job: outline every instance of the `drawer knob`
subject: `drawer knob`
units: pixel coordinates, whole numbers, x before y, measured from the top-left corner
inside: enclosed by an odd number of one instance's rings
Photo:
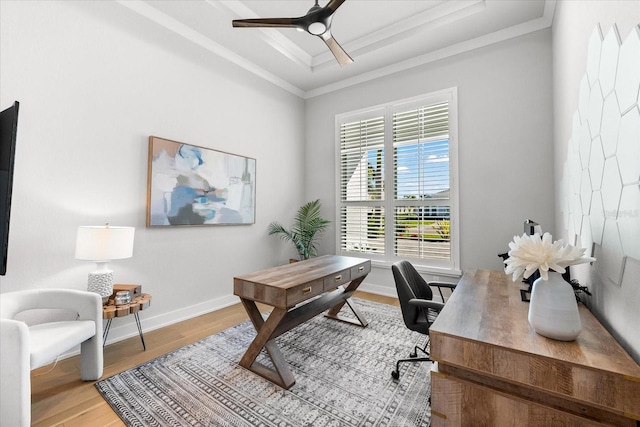
[[[342,275],[337,275],[336,277],[335,275],[335,280],[336,282],[341,280],[342,279]]]
[[[361,266],[357,269],[360,271],[364,271],[365,267],[364,269],[364,266]]]
[[[311,293],[312,288],[311,287],[307,287],[302,289],[302,293],[303,295]]]

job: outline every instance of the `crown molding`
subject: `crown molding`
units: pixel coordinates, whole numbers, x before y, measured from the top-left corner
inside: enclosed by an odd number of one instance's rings
[[[453,0],[445,2],[383,28],[364,35],[348,42],[343,45],[344,49],[355,56],[360,56],[396,42],[400,39],[428,30],[432,30],[482,11],[486,8],[486,0]],[[325,64],[334,62],[334,57],[328,50],[312,58],[312,65],[314,70]]]
[[[268,28],[257,27],[250,29],[261,34],[263,40],[287,58],[297,64],[304,67],[309,71],[312,71],[313,57],[278,31]],[[253,10],[237,0],[228,0],[224,1],[216,0],[205,0],[205,3],[217,9],[224,9],[239,18],[247,19],[260,18]]]
[[[327,85],[306,91],[277,76],[148,4],[142,0],[115,0],[118,4],[171,31],[214,54],[303,99],[309,99],[443,59],[449,57],[550,27],[555,13],[556,0],[546,0],[542,17],[422,55]],[[396,39],[407,33],[421,30],[427,12],[433,13],[433,9],[417,15],[409,19],[346,44],[347,48],[361,54],[370,51],[377,42],[383,43],[387,39]],[[312,71],[317,70],[323,62],[333,61],[333,57],[327,52],[313,58],[278,32],[262,31],[267,42],[282,53],[293,62]],[[448,2],[435,8],[436,16],[429,19],[428,26],[440,26],[439,19],[449,22],[482,10],[485,6],[485,0],[461,0]],[[219,1],[205,0],[212,7],[224,7],[236,14],[244,14],[248,17],[255,16],[254,12],[236,0]],[[364,41],[369,37],[373,39]]]
[[[529,21],[470,40],[453,45],[388,66],[384,67],[308,91],[303,95],[306,100],[322,95],[403,71],[483,47],[551,27],[555,8],[556,0],[547,0],[542,17]]]
[[[146,18],[179,35],[205,49],[235,64],[277,86],[299,97],[304,97],[305,92],[301,89],[256,65],[200,33],[187,26],[164,13],[154,8],[142,0],[116,0],[116,2]]]

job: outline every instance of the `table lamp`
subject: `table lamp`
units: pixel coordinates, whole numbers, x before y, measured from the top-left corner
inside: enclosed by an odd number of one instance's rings
[[[88,290],[102,295],[103,303],[107,302],[113,291],[113,271],[108,268],[108,264],[111,260],[128,258],[132,257],[135,227],[118,227],[107,224],[103,226],[82,226],[78,227],[75,255],[76,259],[96,262],[97,268],[88,275]]]

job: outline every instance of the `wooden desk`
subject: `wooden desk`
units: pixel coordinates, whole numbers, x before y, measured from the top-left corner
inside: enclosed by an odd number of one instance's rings
[[[536,334],[527,322],[528,304],[519,299],[523,283],[514,283],[503,272],[478,270],[466,273],[430,330],[432,359],[438,362],[432,373],[432,426],[484,425],[575,426],[635,426],[640,417],[640,368],[586,308],[579,305],[583,330],[575,342],[555,341]]]
[[[277,336],[329,309],[328,317],[353,323],[366,327],[368,323],[349,299],[370,271],[370,261],[358,258],[328,255],[272,268],[234,278],[234,294],[240,297],[242,303],[258,333],[238,364],[287,389],[296,382],[275,340]],[[265,348],[275,368],[271,369],[255,361],[263,347]],[[256,301],[275,307],[265,321],[256,305]],[[339,317],[338,313],[346,302],[355,315],[357,320]]]

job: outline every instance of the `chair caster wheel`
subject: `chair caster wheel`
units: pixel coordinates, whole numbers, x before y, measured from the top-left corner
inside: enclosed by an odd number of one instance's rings
[[[399,380],[399,371],[394,370],[391,374],[392,378],[397,380],[398,378]]]
[[[408,356],[411,358],[415,358],[417,357],[417,353],[412,353]]]

